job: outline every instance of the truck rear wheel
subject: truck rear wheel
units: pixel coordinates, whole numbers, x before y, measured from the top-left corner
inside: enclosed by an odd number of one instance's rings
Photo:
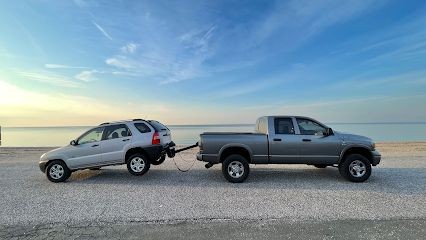
[[[339,171],[342,176],[346,179],[353,182],[363,182],[367,180],[370,176],[371,174],[371,164],[367,158],[362,155],[358,154],[351,154],[347,156],[346,156],[342,163],[339,164]]]
[[[248,176],[250,170],[249,165],[246,159],[242,156],[237,154],[234,154],[229,156],[223,161],[222,166],[222,171],[224,176],[229,182],[236,183],[240,183],[244,181]]]

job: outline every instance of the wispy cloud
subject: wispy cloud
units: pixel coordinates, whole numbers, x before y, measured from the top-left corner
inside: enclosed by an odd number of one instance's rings
[[[60,87],[73,88],[81,87],[82,85],[79,83],[68,79],[67,77],[59,75],[46,72],[34,72],[20,71],[16,73],[22,77],[51,85]]]
[[[211,24],[204,27],[190,30],[185,33],[181,34],[174,38],[165,38],[161,45],[157,42],[148,42],[148,46],[143,48],[144,52],[136,51],[141,47],[139,44],[129,43],[120,48],[120,53],[105,60],[105,63],[118,69],[117,74],[129,76],[145,76],[157,81],[160,85],[176,83],[203,75],[206,68],[203,68],[203,64],[209,57],[213,55],[213,51],[210,46],[214,33],[217,27]]]
[[[129,53],[132,54],[138,49],[140,45],[135,43],[129,43],[125,45],[126,46],[121,47],[121,51],[125,54]]]
[[[52,69],[85,69],[89,67],[76,66],[73,66],[58,64],[44,64],[45,68]]]
[[[111,36],[104,30],[104,28],[99,25],[99,24],[92,20],[93,25],[107,38],[111,40],[113,40]]]
[[[97,78],[93,75],[96,73],[100,73],[100,71],[94,70],[85,70],[76,75],[75,76],[76,79],[86,82],[89,82],[97,80]]]

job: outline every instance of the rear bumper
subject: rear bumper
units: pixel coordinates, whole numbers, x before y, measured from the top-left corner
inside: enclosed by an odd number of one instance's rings
[[[156,160],[166,154],[170,157],[169,153],[174,152],[175,143],[173,141],[169,143],[164,145],[155,145],[144,148],[148,156],[151,160]]]
[[[378,151],[374,150],[375,151],[371,151],[372,157],[372,163],[370,163],[374,166],[378,165],[380,163],[381,159],[381,155]]]
[[[216,164],[220,162],[218,158],[217,154],[203,154],[200,152],[198,152],[196,156],[197,160],[205,162],[209,162],[210,163]]]

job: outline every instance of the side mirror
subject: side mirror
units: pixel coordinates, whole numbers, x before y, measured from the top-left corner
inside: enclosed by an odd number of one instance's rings
[[[329,136],[334,134],[332,128],[327,128],[324,133],[324,136]]]
[[[78,144],[77,143],[75,140],[72,140],[70,143],[70,145],[74,146]]]

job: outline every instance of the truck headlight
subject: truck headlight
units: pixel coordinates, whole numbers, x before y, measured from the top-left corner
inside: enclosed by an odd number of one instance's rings
[[[375,150],[376,146],[376,144],[374,142],[370,145],[372,145],[372,149]]]

